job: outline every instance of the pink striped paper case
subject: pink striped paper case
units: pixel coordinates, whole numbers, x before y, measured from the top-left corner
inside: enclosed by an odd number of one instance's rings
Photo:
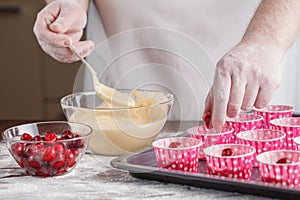
[[[300,136],[298,137],[296,137],[292,139],[292,140],[296,146],[295,150],[300,151]]]
[[[233,178],[249,180],[251,176],[252,172],[254,156],[255,152],[255,148],[251,146],[240,144],[222,144],[218,145],[213,145],[204,149],[209,174],[228,177]]]
[[[289,117],[291,118],[286,118],[274,119],[270,121],[270,123],[271,129],[283,131],[286,135],[283,148],[289,150],[298,150],[298,145],[293,142],[293,138],[300,136],[300,117]]]
[[[285,118],[292,117],[292,115],[294,108],[293,106],[285,105],[270,105],[265,108],[260,109],[256,108],[253,108],[254,115],[255,114],[262,116],[264,118],[262,128],[269,129],[270,127],[270,121],[274,119],[281,118]]]
[[[188,133],[190,137],[198,139],[202,141],[203,143],[202,148],[201,146],[199,158],[201,160],[205,160],[205,156],[203,150],[203,149],[208,147],[212,145],[219,144],[223,144],[230,143],[233,131],[233,128],[231,127],[224,127],[220,130],[217,130],[213,128],[211,129],[209,129],[204,125],[200,126],[196,126],[188,129],[187,132]]]
[[[259,170],[262,177],[263,181],[273,183],[299,188],[300,184],[300,152],[291,150],[279,150],[275,151],[270,151],[262,153],[257,156],[257,160],[259,164]]]
[[[237,137],[239,141],[239,143],[252,146],[256,149],[255,157],[254,162],[254,167],[258,167],[258,163],[256,160],[256,155],[267,151],[278,150],[282,149],[283,147],[283,142],[285,138],[286,134],[283,132],[278,130],[264,129],[255,129],[257,130],[244,131],[237,134]]]
[[[237,117],[233,118],[228,118],[225,123],[225,126],[229,126],[233,127],[234,131],[232,135],[232,143],[238,143],[238,138],[237,140],[236,136],[239,132],[244,131],[251,130],[260,129],[263,121],[263,117],[252,113],[240,113]]]
[[[174,137],[172,138],[166,138],[155,141],[151,144],[153,145],[155,154],[157,162],[158,167],[173,170],[178,170],[188,172],[197,172],[200,148],[203,143],[199,140],[194,138],[186,137]]]

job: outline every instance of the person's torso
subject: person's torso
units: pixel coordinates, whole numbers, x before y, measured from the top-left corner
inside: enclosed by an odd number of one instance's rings
[[[111,86],[119,88],[146,88],[162,90],[173,93],[177,100],[170,118],[181,120],[189,120],[200,119],[204,104],[206,94],[213,80],[214,64],[229,50],[240,41],[260,1],[256,0],[167,0],[94,0],[94,5],[90,10],[87,31],[87,37],[99,45],[89,58],[93,65],[99,66],[98,72],[101,77],[101,81]],[[109,44],[104,41],[109,38]],[[103,54],[110,54],[106,58]],[[99,18],[95,12],[99,12]]]

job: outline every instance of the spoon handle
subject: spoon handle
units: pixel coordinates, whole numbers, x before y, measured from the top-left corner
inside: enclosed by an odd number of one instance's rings
[[[97,73],[89,63],[81,56],[80,55],[75,48],[71,45],[70,44],[69,48],[81,61],[81,62],[87,66],[92,75],[93,79],[94,82],[98,82],[98,77]],[[44,18],[46,24],[49,25],[52,23],[48,18]]]
[[[97,73],[89,63],[81,56],[79,54],[75,48],[71,45],[70,44],[69,48],[81,61],[81,62],[87,66],[93,77],[93,79],[97,79],[98,81]]]

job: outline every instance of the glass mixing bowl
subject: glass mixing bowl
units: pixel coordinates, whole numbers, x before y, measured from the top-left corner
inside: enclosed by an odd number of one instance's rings
[[[162,129],[167,119],[171,107],[173,103],[173,95],[157,91],[143,90],[137,90],[146,98],[152,98],[156,99],[156,104],[138,107],[124,108],[120,108],[114,107],[110,108],[104,106],[105,102],[96,96],[95,92],[82,92],[71,94],[62,98],[61,101],[61,105],[64,113],[68,121],[87,124],[93,128],[93,132],[90,140],[89,147],[94,153],[104,155],[120,155],[135,152],[147,146],[150,146],[152,142]],[[130,93],[130,90],[120,90],[121,92]]]

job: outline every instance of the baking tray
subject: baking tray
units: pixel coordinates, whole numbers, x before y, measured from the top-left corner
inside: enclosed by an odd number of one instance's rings
[[[123,170],[127,170],[132,176],[143,179],[154,180],[165,182],[174,183],[193,186],[197,187],[221,190],[262,196],[269,197],[287,199],[300,199],[300,188],[295,188],[263,182],[260,175],[258,168],[253,168],[252,176],[249,181],[229,178],[211,175],[207,174],[207,166],[205,161],[199,161],[198,173],[191,173],[171,170],[163,169],[158,169],[153,148],[149,149],[145,149],[139,152],[124,156],[113,159],[111,162],[112,167]]]

